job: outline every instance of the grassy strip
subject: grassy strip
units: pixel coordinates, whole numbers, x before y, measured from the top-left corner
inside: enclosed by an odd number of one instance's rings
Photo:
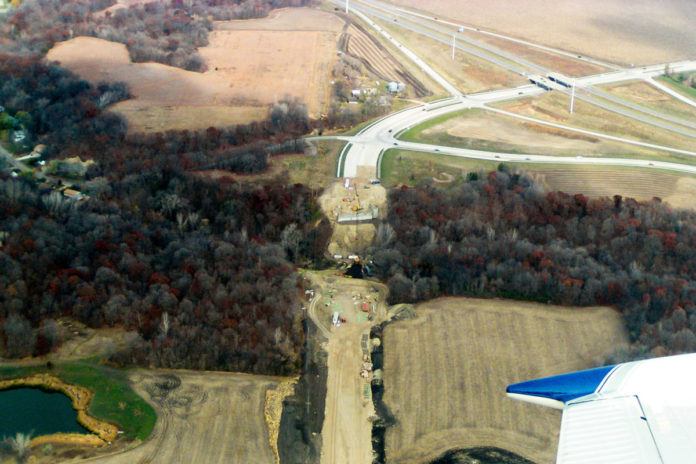
[[[131,439],[145,440],[151,433],[156,421],[156,414],[150,405],[133,391],[127,379],[127,370],[105,366],[93,361],[59,362],[49,369],[46,365],[20,366],[22,367],[8,366],[0,367],[0,378],[11,378],[27,376],[38,373],[49,373],[68,383],[86,387],[94,391],[94,398],[89,406],[88,413],[94,417],[118,426],[124,432],[124,436]]]
[[[604,85],[598,88],[617,97],[659,112],[686,120],[696,120],[696,112],[694,108],[672,96],[652,86],[648,83],[643,81],[631,81]],[[655,94],[668,99],[650,100],[652,94],[646,92],[654,92]],[[647,93],[646,98],[641,100],[640,96]],[[651,90],[642,90],[642,88]]]
[[[398,149],[389,149],[382,154],[378,167],[382,182],[387,188],[402,185],[414,186],[421,182],[429,179],[441,177],[441,173],[449,174],[454,178],[454,182],[437,184],[444,187],[460,184],[469,172],[489,171],[495,170],[500,162],[489,161],[438,154]]]
[[[656,79],[668,85],[681,93],[694,99],[696,99],[696,89],[685,85],[672,77],[662,75]]]
[[[450,119],[463,116],[472,117],[482,116],[486,113],[479,109],[467,109],[445,114],[432,119],[397,134],[397,138],[401,140],[413,142],[421,142],[425,141],[423,137],[421,137],[422,132],[432,127],[442,123]],[[453,140],[461,140],[460,138],[452,137]]]
[[[497,169],[501,162],[483,160],[439,154],[398,149],[390,149],[383,153],[378,168],[380,172],[382,183],[387,187],[402,185],[414,186],[421,182],[440,177],[441,172],[447,173],[455,177],[455,182],[451,183],[434,184],[445,187],[458,184],[470,173],[490,172]],[[640,168],[636,167],[597,165],[582,165],[555,163],[519,163],[507,161],[503,162],[513,170],[523,170],[529,172],[540,172],[559,169],[582,172],[602,171],[608,168],[617,171],[660,173],[694,178],[696,175],[651,167]]]
[[[352,146],[352,145],[353,144],[349,143],[345,145],[345,147],[341,151],[339,155],[338,164],[339,162],[337,174],[336,178],[337,177],[343,177],[346,157],[348,152]]]

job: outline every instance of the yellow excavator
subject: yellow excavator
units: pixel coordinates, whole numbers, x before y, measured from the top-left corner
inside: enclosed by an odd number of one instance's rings
[[[355,199],[356,203],[352,208],[353,211],[356,212],[362,210],[362,206],[361,208],[359,197],[357,192],[357,188],[356,187],[356,192]]]

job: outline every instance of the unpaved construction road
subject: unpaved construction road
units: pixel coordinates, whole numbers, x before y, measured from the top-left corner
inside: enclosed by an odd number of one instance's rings
[[[370,352],[367,343],[371,326],[382,321],[386,316],[385,302],[387,291],[385,285],[363,280],[329,276],[324,273],[310,273],[305,276],[312,281],[316,296],[312,302],[310,316],[321,329],[328,331],[328,372],[325,416],[322,432],[323,442],[321,464],[370,464],[373,458],[371,438],[372,426],[370,419],[374,414],[369,379],[360,376],[365,354]],[[338,312],[346,322],[337,327],[330,322],[333,312]],[[363,303],[369,304],[369,312],[362,312]],[[374,302],[374,313],[371,309]]]

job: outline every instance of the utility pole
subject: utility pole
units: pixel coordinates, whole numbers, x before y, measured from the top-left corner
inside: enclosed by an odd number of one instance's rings
[[[346,14],[350,13],[349,12],[349,0],[346,0],[345,11]]]
[[[575,87],[576,80],[574,79],[573,78],[573,83],[571,93],[570,110],[570,114],[574,113],[573,112],[574,107]]]

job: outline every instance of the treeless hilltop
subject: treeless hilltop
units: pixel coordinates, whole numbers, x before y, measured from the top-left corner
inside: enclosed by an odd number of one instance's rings
[[[148,131],[233,125],[263,119],[267,114],[267,107],[288,95],[299,98],[306,103],[311,115],[316,117],[328,108],[330,71],[336,56],[336,38],[343,22],[332,13],[306,8],[276,9],[268,19],[217,22],[208,46],[198,49],[206,61],[207,72],[199,73],[157,63],[132,63],[125,45],[91,37],[78,37],[55,45],[46,56],[47,60],[55,61],[92,83],[122,81],[127,83],[134,98],[114,105],[112,110],[122,113],[128,121],[130,130]],[[296,21],[300,30],[291,30]]]

